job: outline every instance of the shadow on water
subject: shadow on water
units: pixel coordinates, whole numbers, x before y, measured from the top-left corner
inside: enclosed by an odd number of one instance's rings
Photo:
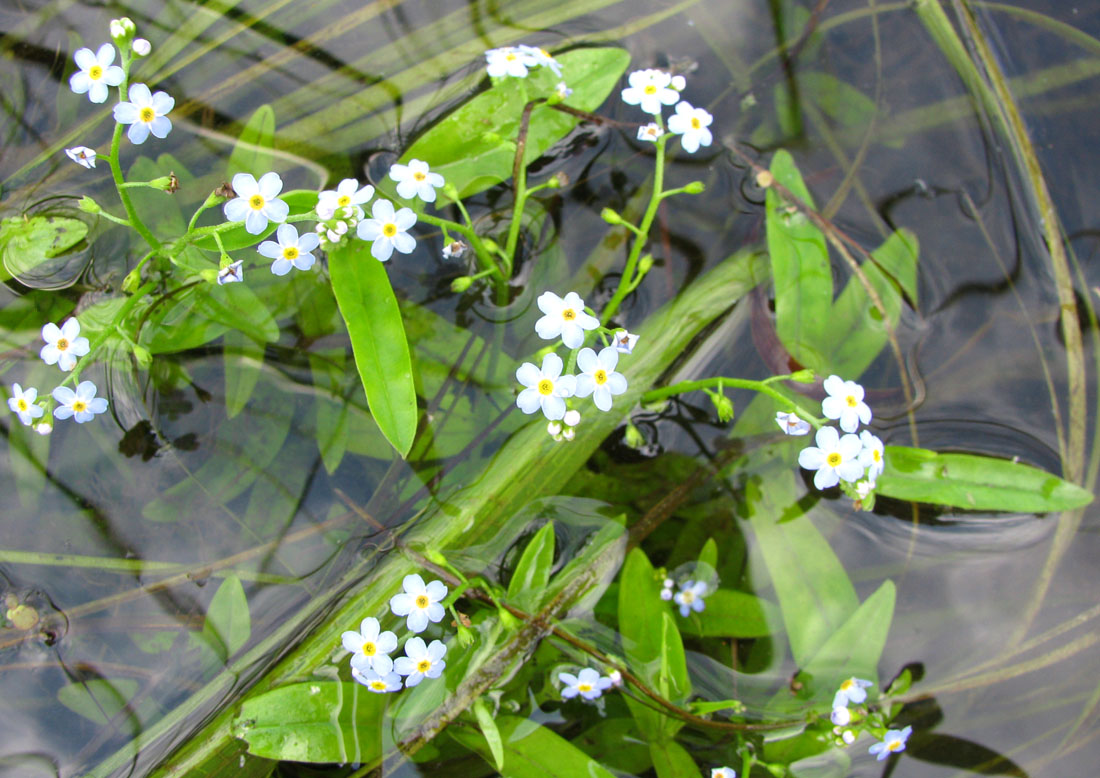
[[[288,653],[395,549],[394,537],[430,508],[444,510],[527,420],[512,406],[514,359],[543,345],[530,333],[535,295],[622,259],[601,244],[603,204],[625,212],[646,183],[643,150],[629,129],[583,128],[553,150],[538,174],[565,172],[575,185],[551,197],[527,234],[527,256],[512,302],[503,311],[477,289],[455,296],[447,288],[466,268],[440,257],[443,236],[424,229],[416,252],[389,264],[414,352],[425,423],[407,463],[397,458],[371,419],[323,270],[282,280],[251,266],[248,281],[276,301],[277,334],[262,345],[222,323],[202,325],[171,300],[149,315],[178,328],[178,346],[145,371],[120,347],[88,373],[111,397],[110,418],[40,438],[8,417],[0,469],[0,573],[9,621],[0,631],[0,688],[6,707],[0,776],[80,775],[232,668],[219,695],[191,710],[184,725],[134,758],[132,774],[145,774]],[[917,399],[907,408],[897,365],[886,351],[861,379],[878,400],[876,431],[889,443],[910,444],[906,412],[913,410],[922,446],[1012,457],[1059,473],[1061,462],[1047,384],[1065,387],[1064,345],[1041,229],[1015,164],[907,3],[695,2],[668,16],[663,2],[283,2],[214,6],[175,2],[123,9],[154,44],[141,73],[177,97],[170,147],[124,147],[125,164],[162,152],[184,185],[175,198],[187,214],[225,177],[225,160],[244,122],[262,105],[272,105],[278,126],[274,164],[291,188],[317,189],[347,176],[381,177],[393,155],[483,82],[481,52],[495,45],[533,41],[553,49],[610,41],[628,48],[635,67],[670,67],[690,74],[690,98],[715,114],[716,145],[671,167],[673,180],[705,180],[708,192],[689,207],[662,212],[654,240],[656,268],[623,315],[633,325],[735,249],[763,240],[763,194],[724,145],[750,145],[764,162],[777,147],[793,151],[821,210],[861,243],[876,246],[893,227],[906,226],[920,239],[919,303],[897,331]],[[887,577],[898,585],[897,612],[879,669],[884,681],[907,665],[922,668],[902,718],[919,730],[905,758],[886,767],[855,747],[850,775],[1091,775],[1096,752],[1096,513],[1088,512],[1060,561],[1029,632],[1018,634],[1046,565],[1059,517],[922,512],[884,501],[874,513],[855,513],[847,500],[819,498],[798,478],[799,499],[866,597]],[[653,521],[644,547],[670,570],[694,560],[709,537],[718,541],[721,581],[775,599],[747,523],[754,470],[736,468],[776,441],[769,429],[738,439],[691,398],[635,415],[646,445],[630,448],[616,430],[562,492],[614,505],[603,518]],[[69,163],[59,151],[76,143],[103,148],[111,132],[108,110],[77,101],[67,88],[74,48],[104,39],[104,9],[61,1],[2,10],[2,216],[71,206],[81,193],[109,202],[110,181]],[[1017,11],[978,3],[978,18],[1020,100],[1087,292],[1099,284],[1093,202],[1100,161],[1093,136],[1098,45],[1071,34],[1100,35],[1100,13],[1051,0]],[[90,308],[118,287],[138,248],[104,222],[81,254],[0,289],[0,340],[5,381],[47,386],[57,376],[37,359],[40,325]],[[745,639],[688,638],[689,666],[706,697],[766,700],[799,670],[776,635]],[[669,376],[768,375],[777,357],[754,346],[753,313],[742,304]],[[451,563],[506,585],[521,548],[546,515],[520,514],[496,537],[472,536]],[[451,749],[393,774],[487,775],[485,764]],[[575,611],[593,643],[616,650],[606,598]],[[531,716],[581,744],[595,712],[576,722],[551,703]],[[587,521],[561,509],[557,567],[581,547]],[[511,208],[508,190],[497,186],[470,205],[489,223]],[[613,98],[604,110],[625,123],[638,118]],[[221,328],[211,339],[184,337],[200,325]],[[149,213],[166,228],[173,217],[148,200]],[[629,773],[634,744],[625,742],[620,768]],[[278,775],[318,774],[284,765]]]

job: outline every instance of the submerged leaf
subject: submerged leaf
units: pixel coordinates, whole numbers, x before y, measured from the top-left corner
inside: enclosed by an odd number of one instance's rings
[[[247,643],[251,635],[251,623],[248,603],[242,584],[237,576],[229,575],[220,585],[208,608],[203,629],[204,634],[215,639],[224,650],[222,658],[229,658]]]
[[[535,535],[526,546],[509,583],[507,594],[508,601],[523,610],[535,610],[543,599],[553,565],[555,540],[553,522],[547,522]]]

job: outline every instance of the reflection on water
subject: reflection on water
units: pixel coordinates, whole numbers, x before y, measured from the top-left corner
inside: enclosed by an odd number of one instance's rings
[[[586,277],[582,263],[606,267],[621,257],[603,245],[599,206],[625,208],[645,178],[629,131],[581,130],[546,164],[579,184],[548,203],[549,218],[533,229],[522,289],[504,313],[473,292],[456,297],[445,290],[462,269],[440,258],[441,236],[422,230],[418,251],[389,268],[400,297],[426,306],[406,311],[429,421],[408,464],[395,460],[370,418],[320,273],[280,282],[254,270],[250,284],[285,283],[277,339],[263,347],[235,335],[158,360],[151,373],[135,372],[125,352],[89,371],[98,385],[109,387],[112,419],[39,437],[7,418],[0,484],[2,590],[28,620],[0,630],[0,690],[7,703],[0,775],[79,775],[230,668],[235,676],[137,764],[141,775],[290,649],[392,547],[383,529],[401,526],[429,504],[445,506],[525,421],[512,407],[512,358],[498,359],[495,323],[530,316],[534,294]],[[692,72],[691,93],[715,115],[719,140],[792,149],[818,202],[844,231],[870,247],[897,225],[914,230],[921,243],[919,305],[898,330],[909,373],[922,390],[915,411],[921,445],[1012,456],[1057,472],[1059,447],[1047,384],[1066,385],[1057,304],[1037,221],[1014,166],[907,4],[884,4],[873,28],[869,3],[827,3],[821,34],[800,42],[794,59],[774,56],[777,18],[794,41],[811,4],[701,0],[662,20],[665,3],[508,3],[250,3],[223,15],[185,2],[125,9],[155,46],[143,73],[176,96],[170,162],[188,185],[177,196],[185,213],[224,178],[224,160],[242,123],[262,104],[272,104],[278,124],[276,168],[298,189],[386,168],[383,161],[481,82],[480,53],[489,46],[534,39],[549,47],[620,40],[638,66],[669,65]],[[879,672],[885,680],[906,665],[921,666],[924,680],[912,693],[918,725],[1006,754],[1030,774],[1086,775],[1095,755],[1095,536],[1089,512],[1054,568],[1047,567],[1061,518],[936,514],[915,525],[906,506],[884,504],[876,514],[854,515],[845,503],[823,499],[810,512],[865,597],[888,577],[898,584],[898,610]],[[51,3],[39,9],[4,9],[4,146],[0,153],[4,217],[57,204],[48,198],[87,193],[107,201],[107,179],[69,164],[57,150],[78,143],[103,146],[111,131],[106,111],[77,104],[65,87],[74,48],[101,39],[108,19],[99,7]],[[1081,263],[1082,291],[1097,284],[1092,196],[1100,158],[1091,137],[1093,52],[1067,42],[1066,29],[990,6],[978,14],[1020,96],[1066,232]],[[660,265],[624,314],[635,323],[736,247],[762,240],[763,210],[746,172],[716,147],[673,167],[673,180],[704,179],[709,191],[690,208],[665,214],[656,236]],[[642,456],[611,438],[586,471],[648,486],[616,495],[579,477],[570,492],[606,500],[634,519],[676,488],[686,467],[720,458],[731,442],[708,409],[684,404],[638,421],[652,443]],[[93,303],[125,273],[126,237],[104,228],[92,271],[62,296],[10,284],[0,294],[5,383],[45,384],[54,377],[36,358],[38,328]],[[723,472],[696,487],[678,515],[712,511],[712,536],[724,537],[722,573],[770,595],[768,576],[738,511],[741,477]],[[746,312],[740,309],[681,371],[763,377],[774,355],[756,353]],[[740,695],[764,698],[798,668],[763,642],[734,648]],[[863,378],[881,399],[878,432],[889,443],[910,443],[897,367],[884,355]],[[460,566],[502,580],[523,522],[494,539],[472,530]],[[238,646],[204,631],[213,600],[230,601],[236,580],[242,583],[251,623]],[[878,113],[844,115],[811,88],[824,74],[840,79],[879,101]],[[895,776],[956,774],[933,764],[962,746],[942,740],[899,762]],[[703,538],[680,538],[675,514],[650,539],[672,563],[693,558]],[[1052,2],[1034,10],[1088,34],[1100,34],[1100,14]],[[528,355],[540,345],[523,326],[504,325],[503,350]],[[492,189],[474,201],[487,220],[511,201]],[[882,769],[861,749],[851,774],[878,775]],[[690,659],[703,690],[713,658],[699,652]],[[305,611],[302,627],[286,637],[278,631]],[[1050,586],[1037,611],[1034,592]]]

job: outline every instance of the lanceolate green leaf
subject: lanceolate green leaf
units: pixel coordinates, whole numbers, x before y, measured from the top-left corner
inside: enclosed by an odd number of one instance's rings
[[[504,762],[500,774],[507,778],[614,778],[608,770],[563,738],[550,730],[525,718],[512,716],[500,716],[495,720],[503,746]],[[489,761],[494,761],[485,741],[480,734],[474,731],[452,727],[448,731],[453,737],[465,746],[479,753]]]
[[[409,350],[399,308],[384,264],[371,257],[366,243],[356,242],[329,253],[330,277],[339,308],[348,329],[356,363],[374,419],[390,444],[403,456],[410,450],[415,436],[418,416],[414,381]]]
[[[902,499],[976,510],[989,510],[1031,513],[1067,510],[1089,504],[1093,499],[1092,493],[1045,471],[1017,462],[969,454],[941,454],[929,450],[899,446],[887,446],[885,450],[886,469],[878,481],[877,491],[880,495]]]
[[[507,592],[507,600],[517,607],[526,610],[537,607],[545,592],[554,558],[555,537],[553,523],[548,521],[535,535],[525,548],[509,584]]]
[[[479,726],[491,754],[494,765],[498,772],[502,771],[504,766],[504,753],[502,739],[498,728],[486,705],[484,698],[479,698],[472,707]]]
[[[215,638],[218,644],[224,649],[223,656],[227,658],[233,655],[247,642],[251,635],[251,623],[248,603],[242,584],[237,576],[231,574],[222,582],[210,603],[203,628],[204,633],[209,637]]]
[[[227,174],[230,180],[234,174],[242,172],[249,173],[258,178],[272,169],[273,159],[272,149],[276,124],[274,112],[270,105],[266,104],[259,107],[252,115],[241,132],[229,158]]]
[[[454,111],[417,140],[402,157],[403,163],[415,158],[426,161],[450,183],[458,189],[460,197],[466,197],[510,178],[512,174],[516,139],[523,107],[530,98],[545,97],[545,92],[535,93],[523,79],[504,78]],[[626,50],[615,48],[586,48],[563,53],[557,57],[562,67],[563,78],[574,91],[565,104],[586,111],[595,111],[607,97],[628,65],[630,58]],[[525,164],[532,162],[575,127],[579,118],[540,104],[532,111],[524,157]]]
[[[245,408],[252,394],[263,367],[264,347],[239,331],[231,329],[226,332],[224,340],[223,361],[225,372],[225,387],[227,416],[232,419]]]
[[[697,778],[701,775],[698,767],[688,751],[674,740],[668,739],[650,741],[650,755],[658,778]]]
[[[707,594],[704,611],[689,619],[682,620],[679,625],[682,633],[704,637],[731,637],[738,638],[761,637],[772,634],[780,621],[780,614],[773,603],[748,593],[723,589]]]

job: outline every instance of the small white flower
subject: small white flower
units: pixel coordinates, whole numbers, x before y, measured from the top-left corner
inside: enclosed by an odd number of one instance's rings
[[[407,628],[415,633],[423,632],[430,622],[435,623],[441,621],[445,613],[444,608],[440,603],[447,595],[448,589],[441,581],[435,580],[426,585],[419,574],[404,576],[403,583],[404,592],[393,596],[389,604],[393,614],[400,617],[407,616]]]
[[[879,438],[865,429],[859,436],[863,447],[859,457],[860,464],[867,468],[866,476],[872,487],[878,476],[882,474],[885,465],[884,456],[884,444]]]
[[[868,752],[872,754],[877,754],[877,760],[881,761],[887,758],[890,754],[899,752],[905,750],[906,743],[912,732],[912,727],[908,726],[901,730],[891,729],[886,732],[882,742],[871,745]]]
[[[74,391],[67,387],[61,386],[54,389],[52,393],[53,398],[60,404],[54,411],[54,417],[58,419],[65,419],[71,416],[80,424],[92,420],[95,414],[99,414],[105,412],[108,406],[108,400],[95,397],[97,389],[94,383],[86,380],[81,382]]]
[[[608,674],[608,678],[611,682],[611,685],[615,687],[621,687],[623,683],[621,673],[617,670],[613,670]]]
[[[222,209],[227,220],[233,222],[244,221],[246,230],[249,234],[257,235],[264,231],[270,221],[280,224],[285,221],[289,213],[289,206],[283,201],[277,198],[283,187],[281,177],[275,172],[267,172],[257,181],[253,175],[246,173],[236,173],[232,180],[232,187],[238,196],[225,203]]]
[[[850,723],[851,719],[851,713],[845,704],[844,706],[834,707],[831,712],[830,719],[834,725],[843,727]]]
[[[550,436],[556,440],[560,440],[562,432],[562,424],[558,421],[549,421],[547,427],[547,431]]]
[[[151,44],[147,39],[141,38],[137,38],[132,41],[131,47],[134,54],[140,57],[144,57],[149,55],[151,51]]]
[[[815,487],[822,490],[836,485],[840,479],[851,482],[859,480],[863,475],[863,468],[858,459],[862,446],[858,437],[848,433],[841,438],[834,427],[823,427],[817,431],[815,438],[817,446],[804,448],[799,455],[799,465],[805,469],[818,471],[814,477]]]
[[[680,615],[686,618],[691,611],[702,612],[705,607],[704,597],[707,592],[707,584],[703,581],[696,582],[689,580],[680,584],[680,591],[675,594],[674,601],[680,607]]]
[[[239,282],[243,282],[243,260],[237,260],[224,267],[219,270],[217,280],[218,285],[222,285],[230,283]]]
[[[660,114],[662,110],[662,105],[674,105],[679,99],[679,93],[669,87],[673,78],[664,71],[653,69],[646,69],[632,72],[628,77],[629,88],[622,90],[621,97],[624,102],[630,105],[638,105],[642,111],[651,114]]]
[[[95,150],[84,146],[78,146],[65,150],[65,152],[71,160],[88,169],[94,169],[96,165],[96,160],[97,154]]]
[[[823,387],[828,394],[822,403],[823,414],[826,418],[838,420],[840,428],[845,432],[854,433],[861,422],[864,426],[871,422],[872,413],[868,405],[863,401],[865,392],[862,386],[852,381],[846,381],[835,375],[830,375],[823,383]]]
[[[12,387],[12,395],[7,402],[11,411],[17,414],[21,422],[26,426],[30,426],[34,419],[41,417],[44,413],[44,409],[36,404],[37,396],[37,388],[29,387],[24,391],[18,383],[14,383]]]
[[[166,116],[174,107],[174,99],[162,90],[151,94],[146,84],[136,83],[129,87],[129,102],[119,102],[113,109],[114,118],[117,123],[130,125],[126,135],[135,146],[141,144],[146,140],[150,133],[160,139],[166,138],[172,128],[172,123]]]
[[[108,95],[108,87],[120,85],[125,75],[121,67],[112,64],[115,56],[115,47],[109,43],[103,43],[94,54],[90,48],[80,48],[74,54],[74,59],[79,70],[70,77],[70,87],[75,94],[87,93],[91,102],[99,104],[106,102]]]
[[[662,136],[663,132],[659,125],[655,123],[649,123],[638,128],[637,135],[637,139],[641,141],[656,142]]]
[[[787,435],[796,436],[800,436],[808,434],[811,428],[810,424],[795,413],[777,412],[776,417],[776,421],[781,430]]]
[[[663,587],[660,592],[660,599],[664,601],[672,601],[674,594],[673,589],[669,587]]]
[[[563,419],[566,412],[566,405],[563,398],[573,396],[576,389],[576,377],[571,375],[560,376],[564,365],[560,357],[552,352],[544,356],[541,369],[528,362],[522,364],[516,371],[516,379],[526,388],[517,395],[517,406],[526,414],[534,413],[541,408],[547,419],[554,421]]]
[[[866,688],[873,686],[873,681],[861,679],[854,677],[850,677],[842,682],[833,700],[833,709],[847,706],[849,702],[857,704],[863,703],[867,698]]]
[[[509,76],[523,78],[527,76],[530,59],[524,56],[520,50],[514,47],[504,47],[496,49],[492,49],[485,52],[487,63],[487,72],[490,77],[496,77]]]
[[[87,354],[90,346],[88,339],[84,337],[79,337],[80,325],[76,318],[71,317],[58,328],[54,323],[48,323],[42,327],[41,335],[46,344],[40,351],[40,356],[47,365],[57,364],[62,371],[70,371],[75,367],[78,358]]]
[[[874,489],[876,484],[874,480],[868,480],[864,479],[856,483],[856,491],[857,495],[860,500],[865,500]]]
[[[358,218],[362,218],[363,212],[360,207],[366,203],[373,197],[375,190],[370,184],[360,188],[357,179],[349,178],[341,181],[334,190],[325,190],[320,193],[316,209],[318,216],[325,220],[333,218],[337,210],[343,208],[354,207],[358,209]]]
[[[855,733],[851,730],[845,730],[841,736],[843,742],[847,745],[851,745],[856,739]]]
[[[585,338],[584,331],[596,329],[599,325],[599,320],[584,311],[584,302],[576,292],[568,292],[564,299],[549,290],[538,297],[537,306],[545,315],[538,320],[535,325],[536,333],[543,339],[552,340],[561,337],[566,347],[571,349],[578,348],[583,344]]]
[[[360,221],[357,226],[357,234],[360,239],[372,241],[371,254],[380,261],[388,261],[395,249],[400,253],[409,254],[415,249],[416,240],[406,232],[417,222],[416,215],[410,208],[404,207],[395,212],[393,205],[387,200],[381,199],[376,201],[372,208],[372,218]]]
[[[675,583],[673,579],[666,577],[663,582],[663,587],[670,589],[674,587]]]
[[[709,127],[712,121],[712,116],[702,108],[693,108],[687,101],[681,101],[676,106],[676,113],[668,118],[668,128],[670,132],[681,135],[681,143],[684,150],[690,153],[696,152],[700,146],[709,146],[712,141],[712,134]]]
[[[398,640],[392,631],[380,631],[380,624],[377,618],[369,617],[361,621],[360,631],[346,631],[342,633],[342,646],[352,654],[351,662],[353,667],[357,667],[364,673],[369,667],[382,677],[393,671],[394,663],[389,654],[396,649]]]
[[[597,408],[605,412],[611,410],[613,402],[612,396],[624,393],[627,388],[627,381],[621,373],[615,372],[618,358],[618,351],[610,346],[601,350],[598,356],[592,348],[582,348],[577,357],[577,366],[582,372],[576,379],[576,396],[585,397],[591,394]]]
[[[571,96],[573,93],[573,88],[568,87],[566,83],[563,81],[556,84],[555,91],[559,99],[564,100]]]
[[[395,672],[405,677],[405,687],[410,688],[416,686],[425,678],[439,678],[446,666],[443,658],[447,650],[447,646],[438,640],[433,640],[428,646],[419,636],[408,639],[404,647],[406,656],[397,658],[394,663]]]
[[[351,674],[354,680],[363,685],[371,692],[381,694],[399,691],[402,687],[402,680],[394,671],[381,676],[372,669],[368,668],[361,670],[352,665]]]
[[[442,251],[442,256],[446,259],[456,259],[460,258],[464,255],[468,248],[467,244],[460,240],[455,240],[444,247]]]
[[[736,778],[736,773],[732,768],[725,766],[718,768],[713,768],[711,771],[711,778]]]
[[[670,86],[678,92],[683,91],[686,87],[686,78],[682,75],[674,75],[671,79]]]
[[[556,76],[561,77],[561,65],[544,49],[522,44],[516,47],[521,56],[525,59],[525,63],[529,68],[533,67],[544,66],[549,68]]]
[[[571,427],[565,427],[562,433],[562,438],[566,441],[572,441],[575,437],[575,428]]]
[[[317,260],[311,252],[319,246],[320,240],[317,234],[309,232],[299,237],[297,230],[292,224],[281,224],[276,233],[278,241],[263,241],[257,249],[261,255],[275,260],[270,267],[273,274],[281,276],[286,275],[292,267],[302,270],[309,270]]]
[[[445,182],[443,176],[437,173],[432,173],[428,164],[420,159],[411,159],[408,165],[395,163],[391,166],[389,177],[398,183],[396,189],[398,195],[405,199],[411,199],[418,196],[425,202],[434,202],[436,198],[436,188],[443,186]]]
[[[595,700],[613,684],[610,678],[600,676],[598,672],[591,668],[584,668],[576,675],[564,672],[558,674],[559,679],[564,686],[561,693],[563,699],[569,699],[579,695],[586,700]]]
[[[563,421],[566,426],[574,427],[579,424],[581,417],[579,411],[575,410],[568,410],[563,417]]]
[[[40,435],[44,436],[49,435],[52,431],[52,425],[47,421],[43,421],[38,424],[34,428],[36,432]]]

